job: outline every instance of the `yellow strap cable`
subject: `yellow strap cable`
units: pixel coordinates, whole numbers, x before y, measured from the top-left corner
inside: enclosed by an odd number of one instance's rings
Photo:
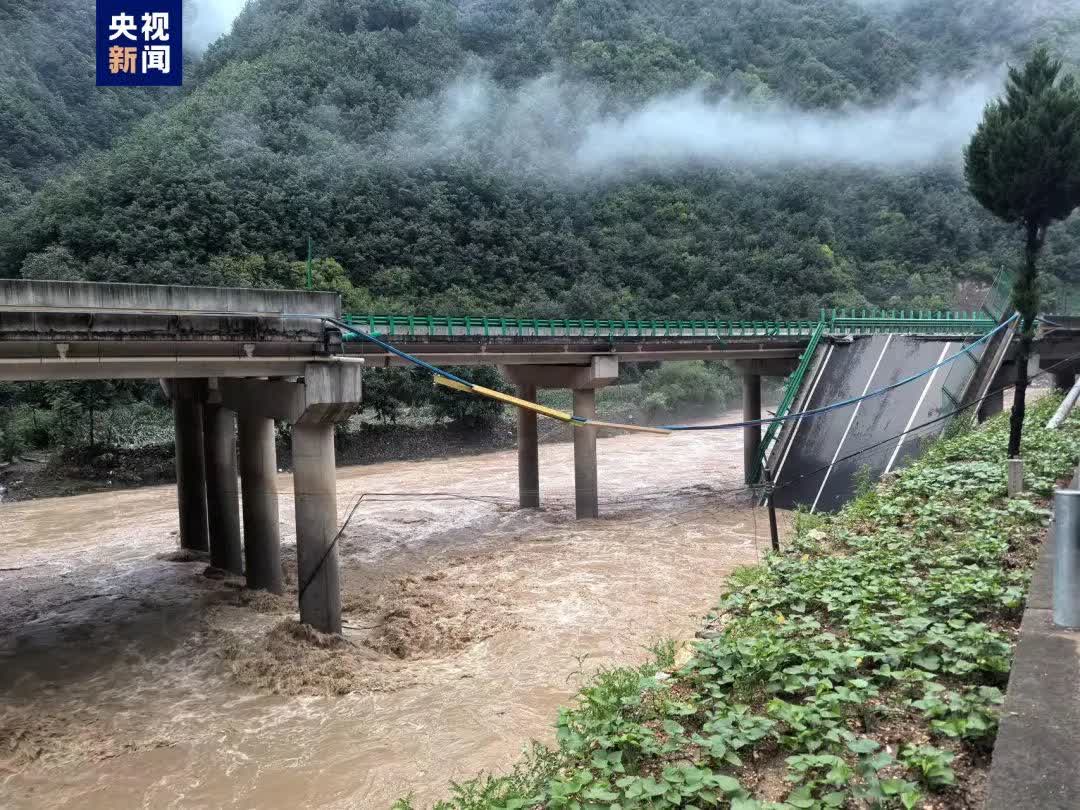
[[[572,414],[540,405],[536,403],[473,384],[467,384],[438,375],[434,375],[433,379],[436,384],[459,391],[476,394],[538,413],[570,424],[576,427],[605,427],[613,429],[662,435],[671,435],[672,431],[660,428],[587,420],[575,419]]]

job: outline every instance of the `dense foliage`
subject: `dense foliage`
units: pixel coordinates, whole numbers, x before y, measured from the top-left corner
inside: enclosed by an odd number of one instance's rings
[[[800,810],[849,807],[898,808],[975,806],[978,793],[968,793],[988,764],[1031,566],[1048,516],[1044,503],[1058,479],[1071,473],[1080,447],[1080,423],[1075,416],[1058,432],[1044,428],[1059,399],[1050,397],[1032,410],[1024,437],[1028,495],[1006,498],[1006,421],[999,417],[984,429],[943,441],[890,483],[859,498],[834,518],[802,522],[785,552],[733,575],[713,620],[713,637],[696,644],[690,661],[679,667],[669,645],[650,665],[604,671],[580,693],[575,706],[559,713],[557,749],[538,748],[513,774],[461,784],[441,810],[561,809],[719,807]]]
[[[659,4],[637,0],[506,0],[457,6],[442,0],[259,0],[240,14],[233,34],[212,45],[195,74],[198,87],[172,109],[151,118],[106,154],[86,159],[0,224],[0,276],[42,275],[53,265],[68,276],[158,282],[291,284],[288,265],[301,257],[309,235],[320,253],[339,262],[364,303],[379,310],[631,316],[737,314],[748,317],[810,314],[824,304],[940,307],[951,299],[957,278],[987,279],[1015,258],[1007,233],[969,199],[954,164],[905,174],[867,169],[766,171],[699,167],[574,186],[531,166],[527,132],[511,162],[480,149],[425,159],[402,145],[400,127],[456,77],[481,74],[508,89],[548,74],[590,86],[601,108],[617,111],[655,94],[699,84],[709,93],[816,108],[879,102],[919,82],[928,71],[973,71],[984,59],[1016,55],[1035,31],[1071,48],[1073,27],[1041,17],[1035,29],[998,26],[993,2],[966,23],[946,5],[898,10],[837,0],[734,0],[721,6],[701,0]],[[1048,270],[1069,276],[1080,254],[1080,229],[1072,222],[1048,246]],[[8,129],[21,145],[39,143],[25,113]],[[87,126],[50,123],[47,130],[73,134]],[[269,270],[250,280],[249,269],[260,262]],[[143,101],[128,94],[134,115]]]
[[[1027,384],[1026,371],[1039,311],[1038,262],[1051,223],[1068,218],[1080,203],[1080,90],[1071,76],[1061,77],[1062,64],[1052,59],[1045,48],[1039,47],[1023,67],[1011,68],[1004,98],[991,103],[964,153],[965,176],[972,194],[987,209],[1006,222],[1019,223],[1024,233],[1024,261],[1014,284],[1012,302],[1021,319],[1016,388],[1013,405],[1009,449],[1011,458],[1019,454]]]
[[[875,0],[685,0],[662,4],[644,0],[255,0],[238,16],[234,31],[191,60],[182,92],[92,88],[93,6],[74,0],[11,1],[0,8],[0,276],[293,287],[304,284],[302,260],[309,236],[316,247],[315,287],[339,290],[349,311],[615,317],[770,317],[814,315],[822,305],[914,308],[976,307],[982,286],[1018,258],[1010,229],[982,211],[964,187],[957,160],[916,170],[688,165],[571,182],[540,159],[550,131],[538,135],[514,116],[561,93],[566,109],[621,113],[652,97],[697,85],[708,96],[838,113],[848,105],[879,105],[934,76],[965,78],[1026,53],[1034,39],[1049,41],[1068,61],[1080,53],[1080,18],[1074,1],[1019,8],[1002,0],[879,2]],[[1080,223],[1074,217],[1053,233],[1043,252],[1044,275],[1080,282]],[[476,87],[493,89],[484,115],[492,124],[449,129],[444,101],[465,80],[464,105]],[[405,402],[423,405],[430,394],[393,375],[372,382],[368,406],[389,416]],[[653,397],[654,412],[692,388],[693,369],[676,372]],[[21,418],[5,443],[32,446]]]
[[[648,418],[671,417],[676,414],[715,413],[717,409],[736,400],[741,392],[740,382],[730,368],[721,364],[694,361],[663,364],[646,372],[641,381],[642,409]]]
[[[177,93],[157,88],[127,89],[94,87],[94,4],[81,0],[7,0],[0,4],[0,216],[26,202],[31,193],[87,149],[107,147],[138,120],[163,107]]]

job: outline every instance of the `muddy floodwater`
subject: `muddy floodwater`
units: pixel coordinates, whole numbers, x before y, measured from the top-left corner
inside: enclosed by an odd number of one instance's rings
[[[731,490],[741,485],[741,436],[737,431],[600,439],[600,521],[574,522],[571,445],[541,446],[542,511],[516,510],[516,457],[513,452],[339,469],[339,510],[343,519],[364,492],[341,545],[347,642],[324,648],[296,635],[291,477],[280,476],[283,549],[291,591],[285,598],[246,593],[234,579],[206,576],[206,561],[177,558],[175,489],[164,487],[0,505],[0,806],[7,808],[384,808],[407,793],[421,806],[446,795],[449,781],[510,766],[530,739],[551,742],[557,707],[567,703],[584,677],[605,665],[642,661],[648,644],[663,638],[690,638],[733,567],[756,561],[768,543],[766,515]]]

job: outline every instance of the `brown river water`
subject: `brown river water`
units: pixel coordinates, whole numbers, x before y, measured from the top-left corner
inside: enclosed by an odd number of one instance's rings
[[[599,440],[601,520],[574,521],[571,444],[541,446],[542,511],[516,510],[516,457],[513,452],[346,468],[337,471],[341,518],[365,492],[341,544],[347,643],[326,649],[291,635],[284,620],[295,616],[295,597],[253,596],[233,580],[207,577],[205,561],[177,561],[175,488],[161,487],[0,505],[0,808],[384,808],[410,792],[420,807],[447,795],[450,781],[510,767],[530,739],[552,742],[556,711],[598,667],[644,661],[648,644],[664,638],[690,639],[735,566],[757,561],[768,543],[766,515],[731,490],[741,485],[741,436],[738,432],[626,435]],[[281,516],[287,574],[294,570],[291,477],[281,475]]]

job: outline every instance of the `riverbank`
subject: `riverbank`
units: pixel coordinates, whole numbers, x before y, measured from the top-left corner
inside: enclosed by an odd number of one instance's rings
[[[647,799],[654,808],[714,804],[724,798],[739,808],[763,808],[778,802],[795,808],[862,807],[982,809],[987,774],[1031,570],[1048,524],[1047,498],[1058,481],[1070,478],[1080,449],[1080,418],[1074,415],[1059,432],[1044,427],[1059,398],[1052,396],[1030,408],[1023,437],[1027,493],[1006,498],[1007,417],[1000,416],[982,429],[937,444],[891,482],[856,500],[835,517],[799,519],[795,539],[763,564],[733,572],[726,592],[685,662],[670,647],[648,663],[606,671],[580,691],[573,708],[558,715],[558,746],[535,754],[508,776],[466,783],[438,808],[459,810],[513,806],[633,805]],[[398,809],[423,805],[403,800]]]
[[[645,659],[655,641],[692,635],[729,570],[758,560],[768,541],[765,515],[725,492],[741,483],[741,438],[735,431],[659,437],[626,435],[599,440],[600,521],[574,521],[572,448],[559,442],[540,447],[543,510],[516,509],[516,453],[508,451],[419,462],[392,462],[339,469],[339,519],[362,493],[392,493],[364,498],[341,543],[347,641],[324,647],[320,639],[296,638],[291,475],[280,476],[283,551],[290,592],[281,598],[249,593],[230,580],[206,577],[204,561],[176,561],[175,491],[162,487],[0,505],[6,535],[0,553],[0,792],[10,808],[106,808],[142,806],[386,808],[405,792],[428,804],[447,792],[450,781],[511,766],[529,737],[553,744],[552,717],[601,668]]]
[[[0,467],[1,501],[12,502],[113,491],[175,483],[174,447],[171,443],[133,448],[81,448],[58,452],[50,456],[35,455]],[[336,443],[336,459],[338,467],[465,456],[511,448],[515,442],[513,426],[505,419],[492,424],[476,427],[467,427],[450,423],[428,424],[391,424],[369,423],[360,428],[339,434]],[[291,470],[291,447],[286,437],[277,442],[278,468],[283,471]],[[570,437],[567,430],[549,431],[541,437],[544,442],[569,441]]]
[[[0,502],[15,502],[175,483],[174,447],[170,441],[127,447],[88,447],[28,453],[11,463],[0,463]],[[424,412],[408,412],[395,422],[382,421],[368,414],[355,416],[337,433],[336,458],[338,467],[468,456],[516,447],[515,413],[507,408],[493,421],[476,425],[436,420]],[[623,385],[600,390],[597,409],[607,419],[632,422],[638,421],[637,385]],[[572,429],[562,423],[546,419],[540,422],[539,441],[545,444],[571,441]],[[277,443],[278,470],[291,471],[291,445],[287,435],[280,434]],[[571,407],[569,391],[544,391],[541,399],[546,406],[564,409]],[[162,410],[156,430],[146,432],[152,435],[169,434],[171,416]],[[690,409],[678,418],[701,416],[701,412]],[[615,435],[610,431],[600,431],[599,436]]]

